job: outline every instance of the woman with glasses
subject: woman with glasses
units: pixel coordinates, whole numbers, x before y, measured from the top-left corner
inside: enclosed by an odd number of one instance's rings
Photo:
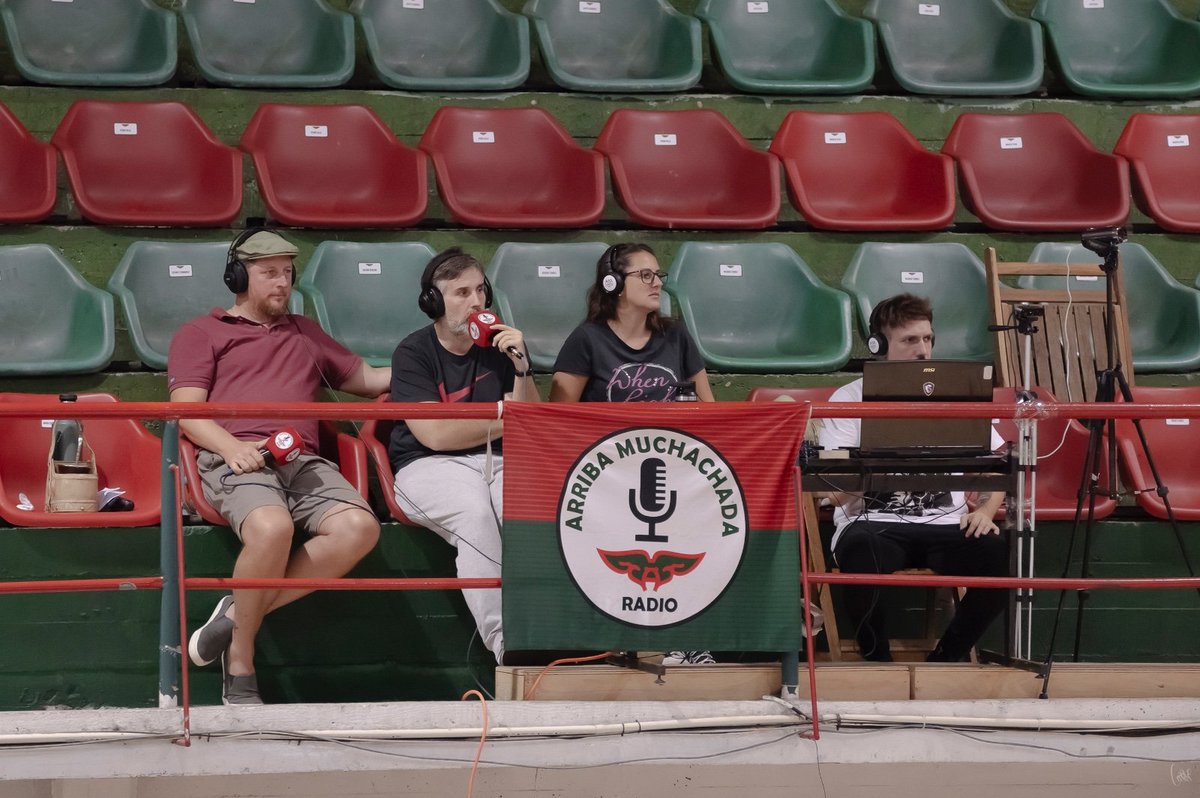
[[[568,336],[555,362],[550,401],[671,401],[693,390],[699,401],[714,401],[701,356],[685,327],[659,315],[664,276],[652,249],[644,243],[621,243],[608,248],[598,261],[596,279],[587,294],[587,319]]]

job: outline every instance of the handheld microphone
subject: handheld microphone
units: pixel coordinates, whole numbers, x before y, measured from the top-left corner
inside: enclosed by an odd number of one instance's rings
[[[266,467],[273,467],[279,464],[287,464],[296,459],[301,453],[302,442],[299,434],[294,428],[285,427],[269,436],[264,447],[258,451],[263,457]],[[228,468],[222,478],[234,475],[233,468]]]
[[[494,331],[492,325],[502,322],[495,312],[488,310],[471,313],[468,318],[468,333],[473,342],[477,346],[484,348],[491,346]],[[510,346],[505,350],[523,361],[524,355],[516,347]]]

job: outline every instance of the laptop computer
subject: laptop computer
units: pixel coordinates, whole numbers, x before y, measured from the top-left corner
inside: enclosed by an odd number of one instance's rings
[[[926,360],[888,361],[866,361],[863,366],[863,401],[937,402],[992,402],[993,368],[991,364],[954,360]],[[864,418],[861,423],[860,455],[943,456],[952,457],[986,455],[991,452],[991,419],[901,418]]]

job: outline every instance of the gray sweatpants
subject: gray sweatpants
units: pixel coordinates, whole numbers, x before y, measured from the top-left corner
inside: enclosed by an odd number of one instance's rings
[[[488,457],[484,454],[471,455],[432,455],[410,463],[396,473],[394,487],[396,501],[412,521],[432,530],[456,548],[457,575],[461,578],[498,578],[501,574],[501,533],[503,478],[502,456],[491,455],[491,472],[488,473]],[[501,663],[503,651],[501,593],[499,589],[463,590],[464,598],[475,620],[481,639]]]

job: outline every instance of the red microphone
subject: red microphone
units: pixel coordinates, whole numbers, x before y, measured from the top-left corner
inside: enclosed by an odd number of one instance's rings
[[[290,463],[300,455],[302,450],[302,441],[300,435],[294,428],[285,427],[269,436],[264,447],[258,451],[263,457],[266,467],[273,467],[277,465]],[[228,477],[234,473],[232,468],[228,468],[223,476]]]
[[[475,345],[484,348],[491,346],[494,332],[492,325],[502,322],[495,312],[488,310],[477,311],[471,313],[468,317],[468,334]],[[514,347],[510,346],[506,350],[519,359],[524,359],[523,354]]]

